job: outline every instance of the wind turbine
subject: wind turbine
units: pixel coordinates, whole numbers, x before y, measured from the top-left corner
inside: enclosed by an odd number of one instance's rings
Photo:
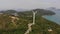
[[[38,11],[32,11],[33,13],[33,23],[29,23],[28,26],[28,30],[23,34],[30,34],[28,33],[32,30],[31,26],[35,24],[35,16],[37,12]]]
[[[37,11],[32,11],[33,13],[33,24],[35,24],[35,18]]]

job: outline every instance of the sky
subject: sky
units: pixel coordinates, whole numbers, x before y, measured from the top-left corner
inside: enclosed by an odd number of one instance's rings
[[[46,8],[53,7],[60,8],[60,0],[0,0],[0,9],[16,9],[20,8],[24,9],[28,9],[41,8]]]

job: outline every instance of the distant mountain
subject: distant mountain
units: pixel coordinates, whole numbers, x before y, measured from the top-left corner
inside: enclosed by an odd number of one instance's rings
[[[27,11],[27,9],[12,9],[17,11],[19,12],[22,11]]]
[[[60,15],[60,9],[53,7],[49,7],[51,8],[47,8],[46,10],[50,10],[54,12],[59,15]]]
[[[55,15],[55,13],[49,10],[41,9],[36,9],[28,10],[24,10],[20,9],[22,10],[16,9],[17,10],[13,9],[15,10],[12,9],[12,10],[0,11],[0,13],[9,14],[15,14],[16,13],[20,15],[22,14],[23,15],[32,15],[32,11],[37,11],[37,15]]]
[[[57,9],[54,7],[45,8],[48,10],[52,10],[53,11]]]
[[[0,11],[12,10],[15,10],[19,12],[20,11],[27,11],[27,9],[23,9],[20,8],[16,9],[0,9]]]
[[[30,14],[31,16],[32,12],[33,11],[37,11],[37,15],[52,15],[56,14],[52,11],[43,9],[33,9],[29,11],[25,11],[24,13],[26,14]]]
[[[53,7],[49,7],[51,8],[45,8],[48,10],[56,11],[60,11],[60,9]]]

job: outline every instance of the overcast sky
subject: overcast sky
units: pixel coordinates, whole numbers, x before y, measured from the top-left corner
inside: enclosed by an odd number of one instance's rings
[[[40,8],[44,8],[53,7],[60,8],[60,0],[0,0],[0,9],[16,9],[16,8],[29,9]]]

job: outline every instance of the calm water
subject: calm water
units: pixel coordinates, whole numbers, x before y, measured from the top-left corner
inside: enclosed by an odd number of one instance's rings
[[[53,11],[57,14],[56,15],[50,16],[45,16],[43,17],[51,21],[55,22],[60,25],[60,11]]]

